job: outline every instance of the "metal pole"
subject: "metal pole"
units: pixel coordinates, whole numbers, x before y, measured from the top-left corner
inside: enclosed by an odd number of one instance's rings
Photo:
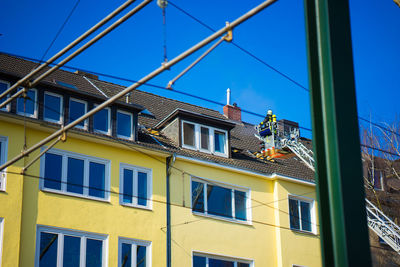
[[[340,267],[353,266],[371,266],[368,232],[365,206],[357,113],[351,39],[349,8],[347,0],[306,0],[306,19],[307,23],[309,67],[311,86],[310,94],[312,111],[314,148],[317,161],[317,191],[320,198],[321,224],[321,237],[324,243],[323,250],[324,262],[326,266],[336,266]]]
[[[99,22],[94,26],[79,37],[47,61],[42,64],[37,68],[33,70],[27,75],[9,88],[4,92],[0,94],[0,99],[2,98],[22,84],[27,81],[33,76],[53,62],[63,55],[95,31],[113,18],[125,9],[134,2],[137,0],[128,0]]]
[[[111,104],[128,93],[134,90],[141,85],[145,83],[164,71],[203,47],[232,29],[233,28],[239,25],[275,2],[277,0],[267,0],[240,17],[234,21],[229,25],[222,28],[205,39],[187,50],[167,63],[163,62],[161,66],[137,82],[131,85],[88,112],[79,118],[65,126],[64,128],[57,131],[25,151],[15,157],[4,164],[0,166],[0,171],[26,156],[55,138],[62,133],[67,131],[94,114],[104,108]]]
[[[222,38],[214,44],[198,58],[186,68],[179,74],[173,79],[168,83],[167,87],[168,89],[172,89],[172,85],[181,77],[195,65],[200,61],[213,50],[220,44],[224,41],[224,37],[220,37]]]
[[[86,49],[92,45],[117,27],[139,11],[153,0],[145,0],[129,12],[115,22],[88,42],[64,59],[58,64],[54,66],[50,69],[41,75],[28,85],[29,87],[33,87],[37,85],[40,81],[61,67],[66,63],[78,55]],[[18,92],[4,102],[0,104],[0,108],[1,108],[11,101],[21,93]]]

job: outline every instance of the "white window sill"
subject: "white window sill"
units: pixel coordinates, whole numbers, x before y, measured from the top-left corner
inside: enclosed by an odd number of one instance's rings
[[[298,233],[303,234],[316,236],[317,234],[313,232],[309,231],[302,230],[298,229],[295,229],[291,228],[292,231]]]
[[[17,112],[17,115],[24,116],[29,118],[33,118],[35,119],[37,118],[37,114],[32,114],[21,112]]]
[[[233,218],[228,218],[220,216],[207,214],[199,212],[193,211],[192,212],[194,215],[203,217],[213,219],[225,221],[239,224],[246,225],[253,225],[251,221],[247,220],[249,221],[238,220]]]
[[[120,202],[120,205],[123,206],[129,207],[131,208],[135,208],[147,210],[152,211],[152,207],[150,205],[148,206],[135,205],[133,204]]]
[[[48,118],[44,118],[44,122],[45,121],[58,124],[62,124],[62,120],[58,120],[58,121]]]
[[[111,135],[111,132],[110,131],[106,132],[101,130],[95,129],[93,129],[93,132],[102,134],[107,135]]]
[[[217,152],[213,152],[209,150],[202,149],[198,149],[195,147],[189,146],[184,144],[183,143],[182,148],[184,148],[200,152],[209,154],[222,157],[228,158],[228,155],[223,153]]]
[[[122,139],[131,140],[132,141],[133,140],[133,136],[127,137],[129,136],[119,135],[117,133],[117,137]]]
[[[99,198],[91,196],[87,196],[79,194],[69,192],[58,190],[51,189],[45,188],[41,188],[41,191],[46,192],[63,195],[80,198],[85,199],[93,200],[103,202],[110,203],[110,201],[109,196],[107,199]]]

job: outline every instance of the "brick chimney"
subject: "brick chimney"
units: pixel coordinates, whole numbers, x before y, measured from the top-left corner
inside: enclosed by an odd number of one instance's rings
[[[227,106],[226,104],[223,108],[223,112],[225,116],[229,119],[236,121],[241,121],[241,111],[240,107],[238,107],[236,103],[233,103],[233,105],[230,105],[230,90],[228,87],[227,92]]]

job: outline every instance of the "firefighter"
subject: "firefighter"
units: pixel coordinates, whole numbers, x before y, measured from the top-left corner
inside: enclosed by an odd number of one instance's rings
[[[273,116],[272,110],[268,110],[267,113],[266,117],[264,119],[259,125],[259,132],[260,136],[264,137],[272,135],[272,126],[273,119],[274,115],[276,120],[276,116],[274,114]]]

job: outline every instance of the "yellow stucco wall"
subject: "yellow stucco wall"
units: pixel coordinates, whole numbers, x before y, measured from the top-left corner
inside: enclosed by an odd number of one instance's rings
[[[200,164],[196,162],[190,162],[178,158],[174,166],[178,169],[173,170],[171,176],[172,216],[172,266],[191,266],[193,252],[202,252],[217,255],[254,260],[254,266],[291,266],[295,264],[307,266],[321,266],[319,248],[320,244],[318,235],[299,233],[291,230],[289,226],[288,203],[288,194],[303,194],[308,191],[308,196],[315,199],[315,188],[311,186],[271,179]],[[252,224],[245,224],[193,214],[191,210],[191,194],[190,187],[192,175],[216,182],[247,188],[251,190],[251,207]],[[178,170],[182,170],[186,173],[184,175]]]
[[[277,266],[292,266],[293,264],[312,267],[317,266],[322,266],[320,250],[319,227],[317,212],[317,205],[315,189],[314,187],[306,186],[280,180],[276,180],[274,183],[274,200],[276,224],[280,225],[281,227],[277,229],[276,238],[278,253],[278,261]],[[314,233],[308,233],[296,231],[290,229],[288,195],[301,199],[314,202],[311,216],[313,216],[312,225]]]
[[[3,239],[1,261],[2,259],[2,267],[11,266],[19,266],[19,255],[20,243],[19,241],[21,225],[22,190],[23,184],[23,180],[20,175],[12,174],[15,173],[19,173],[21,169],[22,163],[20,162],[7,168],[6,187],[6,191],[4,192],[0,191],[0,218],[3,218]],[[22,147],[23,134],[20,130],[20,126],[5,123],[0,121],[0,136],[8,137],[8,145],[7,158],[9,159],[16,156],[21,151]],[[18,144],[13,146],[9,144]]]
[[[119,205],[119,195],[110,193],[110,202],[105,202],[54,193],[39,191],[39,181],[38,177],[40,173],[40,160],[30,167],[25,177],[18,176],[12,181],[8,177],[7,194],[0,193],[0,200],[2,204],[0,208],[0,217],[5,217],[5,231],[3,259],[3,266],[18,266],[18,257],[20,261],[19,266],[34,266],[37,225],[52,226],[68,229],[108,235],[108,266],[118,266],[118,237],[133,238],[152,242],[152,260],[153,266],[165,266],[166,249],[165,234],[160,228],[165,225],[166,216],[165,211],[165,157],[154,155],[148,156],[130,149],[112,146],[103,141],[91,142],[74,138],[73,134],[67,138],[67,142],[57,144],[55,148],[110,160],[111,164],[111,191],[119,193],[119,183],[120,163],[125,163],[152,169],[153,204],[151,210],[123,206]],[[15,125],[0,121],[0,135],[9,137],[9,158],[21,150],[15,145],[21,143],[23,130],[22,125]],[[49,134],[36,129],[27,128],[28,148]],[[22,224],[20,227],[21,208],[15,208],[23,202],[22,213]],[[19,244],[21,248],[19,255],[18,248]],[[33,153],[28,159],[34,158]],[[22,191],[22,180],[24,183]]]
[[[307,196],[315,200],[315,187],[265,176],[255,175],[204,164],[200,162],[191,162],[178,157],[171,172],[172,267],[191,266],[193,251],[253,260],[256,267],[273,266],[291,266],[297,264],[310,267],[321,266],[320,260],[319,235],[299,233],[289,229],[288,194],[301,195],[308,192]],[[166,155],[145,155],[134,150],[90,137],[69,134],[67,142],[57,144],[55,148],[111,160],[111,191],[119,193],[119,180],[120,162],[152,169],[153,205],[152,211],[119,205],[119,195],[110,193],[110,203],[42,191],[39,190],[39,182],[40,160],[30,167],[25,178],[20,175],[7,176],[7,193],[0,193],[0,216],[5,219],[2,266],[34,266],[37,225],[51,226],[108,235],[108,266],[117,266],[118,258],[118,236],[152,241],[152,264],[157,267],[166,265],[166,252],[165,159]],[[252,223],[248,224],[194,215],[191,210],[191,175],[220,183],[224,183],[250,189]],[[23,125],[0,121],[0,135],[9,137],[8,158],[15,156],[21,150],[23,142]],[[28,124],[27,137],[28,147],[49,135],[49,130],[33,124]],[[25,162],[29,161],[34,157],[33,153]],[[8,169],[19,171],[15,166]],[[22,166],[22,161],[15,165]],[[315,204],[315,219],[317,209]]]

